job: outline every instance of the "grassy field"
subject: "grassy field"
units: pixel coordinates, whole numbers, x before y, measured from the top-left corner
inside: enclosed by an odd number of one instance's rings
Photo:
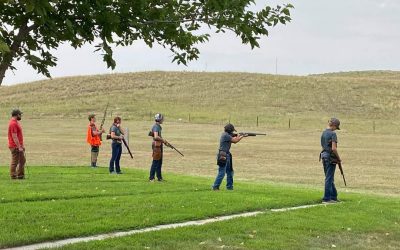
[[[342,130],[338,132],[339,144],[348,186],[344,187],[340,174],[335,175],[340,198],[346,202],[333,207],[264,215],[193,228],[185,228],[72,246],[70,248],[107,249],[111,247],[122,249],[214,249],[223,247],[237,249],[325,249],[334,246],[344,249],[395,249],[400,247],[399,221],[400,135],[400,73],[375,71],[326,74],[303,77],[237,73],[202,73],[152,72],[64,78],[0,88],[0,160],[0,214],[0,247],[15,246],[36,242],[124,230],[240,212],[315,203],[322,197],[323,173],[318,157],[320,150],[320,135],[330,116],[338,116],[342,122]],[[130,145],[134,152],[134,160],[124,155],[121,162],[125,176],[109,176],[107,167],[110,156],[110,142],[106,140],[101,148],[98,169],[90,169],[90,150],[85,140],[88,113],[95,112],[101,121],[103,109],[109,100],[111,105],[106,121],[107,130],[114,115],[123,116],[123,126],[130,129]],[[236,184],[234,193],[224,192],[214,193],[209,190],[217,170],[215,156],[222,127],[228,121],[233,122],[239,131],[254,131],[268,133],[266,137],[248,138],[232,147]],[[11,107],[21,107],[25,113],[22,121],[27,151],[27,179],[22,182],[10,182],[8,172],[10,154],[6,144],[9,114]],[[146,183],[151,160],[151,139],[147,135],[155,111],[167,115],[162,134],[186,155],[183,157],[166,148],[163,169],[166,183]],[[165,243],[161,244],[153,240],[158,237]]]
[[[244,218],[197,227],[183,228],[151,233],[147,233],[128,237],[70,245],[60,249],[336,249],[400,249],[400,229],[399,210],[400,200],[386,200],[379,198],[354,196],[350,195],[345,204],[280,213],[268,213],[252,218]]]
[[[260,124],[273,128],[287,128],[289,118],[294,128],[317,128],[331,116],[339,116],[346,124],[346,130],[353,132],[372,132],[372,122],[376,121],[376,131],[381,133],[400,134],[399,126],[400,112],[400,72],[377,72],[358,72],[309,76],[280,76],[259,74],[231,73],[150,72],[63,78],[0,88],[0,115],[7,119],[10,108],[18,106],[24,109],[28,118],[58,117],[83,118],[90,112],[101,113],[107,102],[111,101],[112,115],[121,115],[127,119],[137,121],[149,120],[155,112],[164,112],[171,121],[189,121],[189,114],[191,122],[220,124],[230,120],[235,123],[245,126],[255,126],[258,115]]]
[[[0,203],[0,215],[2,219],[0,230],[0,248],[58,239],[140,228],[157,225],[229,214],[318,203],[321,195],[319,190],[281,185],[261,184],[250,182],[238,182],[234,191],[226,191],[214,192],[210,190],[212,179],[179,175],[170,175],[167,183],[151,183],[144,181],[147,173],[137,170],[126,170],[124,175],[110,175],[100,169],[90,169],[78,167],[37,167],[31,169],[29,178],[23,181],[10,181],[7,177],[7,169],[0,167],[0,187],[2,191]],[[215,249],[224,245],[228,248],[251,249],[329,248],[331,243],[341,247],[365,248],[384,249],[399,247],[400,237],[400,199],[347,193],[341,196],[343,203],[328,207],[311,208],[304,210],[261,215],[254,218],[239,219],[198,227],[193,227],[142,234],[135,236],[69,246],[68,249],[180,249]]]
[[[216,192],[211,191],[212,180],[205,178],[170,175],[168,181],[163,183],[149,183],[146,179],[146,173],[138,170],[126,170],[124,175],[111,175],[101,169],[91,169],[75,167],[37,167],[31,169],[29,178],[23,181],[10,181],[6,176],[7,169],[1,168],[1,176],[0,187],[2,191],[0,203],[0,212],[2,220],[0,230],[0,247],[12,246],[63,238],[137,228],[188,220],[211,217],[218,215],[230,214],[239,212],[317,203],[320,198],[320,194],[314,190],[308,190],[286,187],[248,183],[241,183],[235,186],[238,191],[230,192],[226,191]],[[285,195],[288,191],[291,196]]]
[[[237,179],[248,180],[259,182],[274,182],[298,184],[323,187],[323,174],[322,167],[318,160],[320,134],[326,123],[321,123],[319,129],[300,130],[296,129],[287,130],[270,129],[266,127],[238,127],[239,130],[246,130],[264,132],[269,134],[265,137],[247,138],[239,144],[231,146],[234,159],[235,175]],[[342,131],[338,132],[340,152],[344,161],[343,165],[349,186],[345,189],[339,174],[335,183],[344,191],[355,191],[393,195],[400,195],[398,185],[400,155],[398,155],[400,135],[368,134],[351,133],[345,131],[345,123]],[[52,119],[31,120],[27,119],[23,121],[26,137],[27,159],[28,166],[58,166],[62,165],[77,166],[90,166],[90,147],[85,143],[86,121],[75,119],[64,120]],[[164,136],[186,155],[182,157],[170,149],[166,149],[164,167],[165,179],[171,172],[188,175],[214,177],[216,173],[215,156],[221,131],[221,125],[177,123],[167,121],[164,126]],[[151,122],[124,121],[125,126],[130,128],[130,142],[134,155],[134,159],[130,159],[128,155],[123,155],[121,163],[123,170],[127,168],[136,168],[148,171],[151,163],[151,139],[147,135]],[[100,153],[99,166],[107,167],[110,156],[110,141],[105,141]],[[10,159],[10,154],[5,143],[0,146],[0,166],[8,166]],[[6,142],[5,133],[7,124],[2,123],[1,127],[2,141]],[[104,172],[108,171],[103,167]]]

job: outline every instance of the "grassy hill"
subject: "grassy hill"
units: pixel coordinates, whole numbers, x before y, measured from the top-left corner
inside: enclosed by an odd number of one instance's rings
[[[273,127],[286,126],[288,118],[300,120],[306,128],[310,123],[319,123],[334,115],[349,121],[355,118],[355,121],[369,119],[394,121],[400,118],[400,72],[384,71],[373,71],[369,72],[354,72],[304,76],[280,76],[260,74],[238,73],[154,72],[132,73],[60,78],[0,88],[0,115],[7,116],[11,108],[18,106],[24,109],[26,116],[31,117],[51,116],[62,117],[83,117],[92,112],[100,113],[109,100],[113,113],[121,115],[127,119],[137,120],[150,119],[153,112],[164,112],[170,120],[189,120],[200,123],[217,123],[231,120],[237,123],[255,124],[258,115],[260,123],[267,123]]]

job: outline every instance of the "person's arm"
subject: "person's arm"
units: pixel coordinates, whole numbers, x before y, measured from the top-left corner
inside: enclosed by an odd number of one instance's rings
[[[19,151],[23,151],[23,146],[21,145],[17,136],[17,133],[12,133],[12,137],[14,142],[19,150]]]
[[[340,163],[341,161],[341,159],[338,152],[337,147],[337,142],[334,142],[333,140],[332,145],[332,151],[335,155],[337,158]]]
[[[161,142],[165,144],[167,143],[167,141],[161,137],[159,136],[159,132],[155,131],[153,131],[154,136],[154,140],[160,142]]]
[[[93,126],[92,129],[92,136],[95,136],[100,135],[106,131],[104,129],[100,130],[97,130],[96,127]]]
[[[117,136],[115,132],[115,129],[111,129],[111,133],[110,134],[112,139],[117,140],[122,140],[123,139],[123,135]]]
[[[240,134],[234,137],[232,137],[231,142],[235,144],[242,140],[244,137],[247,137],[247,134]]]

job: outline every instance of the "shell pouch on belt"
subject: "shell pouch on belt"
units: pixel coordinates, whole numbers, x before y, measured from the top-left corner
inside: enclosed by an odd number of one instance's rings
[[[153,160],[160,160],[162,157],[162,151],[161,146],[153,146],[153,155],[152,153]]]
[[[218,155],[217,156],[217,164],[220,165],[224,166],[226,164],[227,158],[227,153],[223,151],[219,151]]]

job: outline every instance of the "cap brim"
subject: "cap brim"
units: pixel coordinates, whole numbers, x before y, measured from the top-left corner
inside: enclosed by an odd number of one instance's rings
[[[340,127],[337,127],[337,130],[341,130]]]

